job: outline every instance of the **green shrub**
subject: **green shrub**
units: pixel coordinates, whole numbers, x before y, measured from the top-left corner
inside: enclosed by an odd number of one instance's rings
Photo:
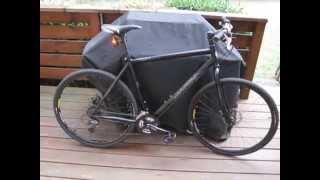
[[[179,9],[191,10],[200,11],[206,11],[225,12],[231,12],[238,13],[242,11],[242,8],[238,6],[233,6],[235,5],[230,4],[229,0],[166,0],[166,5],[170,7],[175,7]]]
[[[151,6],[151,2],[150,4],[149,0],[124,0],[120,1],[122,4],[123,5],[127,8],[133,8],[140,9],[149,8]]]

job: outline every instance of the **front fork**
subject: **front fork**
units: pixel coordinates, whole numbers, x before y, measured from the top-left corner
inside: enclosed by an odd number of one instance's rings
[[[216,88],[218,96],[218,104],[222,111],[223,116],[226,120],[229,126],[231,127],[235,124],[234,123],[231,117],[231,112],[230,108],[229,108],[227,103],[228,103],[225,95],[223,87],[220,82],[220,67],[218,63],[215,68],[214,75],[214,79],[216,83]]]
[[[233,126],[233,122],[230,115],[231,113],[226,101],[226,98],[222,87],[220,81],[220,61],[217,57],[215,49],[214,37],[213,39],[214,33],[212,32],[208,32],[207,37],[211,54],[211,57],[214,62],[214,81],[215,81],[217,85],[216,88],[218,95],[218,104],[222,111],[223,116],[227,121],[227,122],[231,128]]]

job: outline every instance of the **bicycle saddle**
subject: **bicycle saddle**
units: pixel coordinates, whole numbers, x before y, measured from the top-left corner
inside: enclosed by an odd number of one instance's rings
[[[110,31],[118,35],[122,35],[132,30],[136,29],[140,29],[143,27],[136,25],[115,25],[109,24],[105,24],[101,26],[102,31],[106,31],[108,32]]]

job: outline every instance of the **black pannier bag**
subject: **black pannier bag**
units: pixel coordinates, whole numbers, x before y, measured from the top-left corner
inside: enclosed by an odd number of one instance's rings
[[[220,142],[228,138],[228,132],[229,134],[228,125],[225,119],[221,114],[221,110],[218,105],[218,94],[216,89],[211,88],[209,94],[207,91],[207,95],[211,97],[216,97],[215,99],[211,99],[211,103],[216,105],[211,107],[209,112],[209,116],[206,118],[197,119],[198,123],[202,124],[200,131],[204,132],[206,136],[214,140],[215,141]],[[244,62],[243,58],[234,46],[231,46],[231,49],[228,49],[226,43],[219,41],[215,48],[217,52],[217,56],[221,61],[220,78],[229,77],[240,77],[240,70],[241,62]],[[228,106],[236,111],[237,106],[237,102],[240,94],[240,87],[231,84],[222,86],[222,90],[225,96],[224,100]],[[202,86],[208,83],[213,80],[214,74],[214,69],[215,68],[211,67],[208,74],[203,78],[201,82]]]
[[[202,16],[194,14],[182,14],[155,12],[127,12],[116,20],[111,24],[118,25],[124,25],[133,24],[142,26],[142,29],[130,31],[126,36],[128,53],[131,57],[136,58],[159,55],[190,50],[208,48],[207,32],[215,29]],[[208,56],[198,56],[194,57],[170,59],[161,61],[133,63],[139,81],[141,85],[141,89],[143,96],[147,102],[151,113],[155,111],[171,95],[204,63]],[[122,47],[115,49],[111,47],[110,33],[101,32],[90,40],[83,53],[84,57],[82,61],[83,68],[96,68],[108,71],[116,75],[120,71],[121,62],[120,58],[123,56]],[[197,83],[181,98],[177,102],[169,111],[160,118],[161,125],[172,128],[179,132],[184,132],[187,128],[187,119],[188,107],[192,97],[203,85],[213,80],[212,72],[210,72]],[[225,49],[225,45],[221,42],[221,47],[217,52],[223,60],[221,66],[221,77],[240,77],[240,72],[241,56],[235,48],[231,51]],[[128,78],[122,79],[127,83]],[[133,89],[130,83],[128,88]]]

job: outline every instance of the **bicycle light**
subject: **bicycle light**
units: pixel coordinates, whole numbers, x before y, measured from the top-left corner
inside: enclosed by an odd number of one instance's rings
[[[115,48],[119,46],[121,42],[121,38],[119,36],[115,35],[113,35],[111,39],[111,43],[113,48]]]

